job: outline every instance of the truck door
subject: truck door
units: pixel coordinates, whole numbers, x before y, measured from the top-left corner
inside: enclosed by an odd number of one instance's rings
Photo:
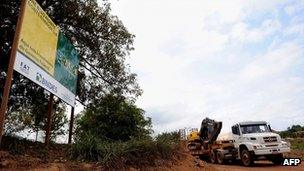
[[[242,143],[242,139],[239,127],[239,125],[236,125],[232,126],[232,131],[234,143],[234,147],[238,150],[239,149],[239,145]]]

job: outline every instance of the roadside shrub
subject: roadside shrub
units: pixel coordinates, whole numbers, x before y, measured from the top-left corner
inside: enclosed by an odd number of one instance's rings
[[[98,156],[97,151],[97,145],[101,143],[100,139],[95,136],[95,135],[89,132],[82,134],[82,136],[74,140],[78,143],[73,144],[73,149],[71,153],[73,158],[78,160],[82,159],[88,161],[92,160],[96,160]]]
[[[14,155],[31,154],[29,155],[35,156],[39,158],[46,159],[49,153],[48,154],[48,150],[46,150],[43,143],[37,142],[32,141],[22,137],[9,135],[10,136],[6,135],[2,138],[1,148],[2,150],[9,151],[9,153]]]
[[[117,141],[107,141],[99,139],[95,137],[88,133],[86,137],[76,140],[75,144],[72,149],[71,158],[79,160],[92,161],[97,162],[106,168],[126,168],[131,166],[134,167],[153,166],[158,165],[160,160],[174,160],[174,155],[181,155],[181,149],[179,147],[179,140],[175,133],[165,133],[158,136],[153,140],[152,138],[134,139],[125,142]]]
[[[24,138],[16,136],[3,136],[3,142],[1,144],[1,148],[9,151],[13,154],[21,154],[25,152],[27,147],[25,146],[30,145],[29,142],[31,141],[29,141]]]
[[[299,150],[304,151],[304,139],[302,138],[296,138],[291,140],[290,139],[291,147],[291,148],[295,150]]]
[[[86,108],[77,120],[76,137],[81,137],[88,132],[90,132],[101,139],[115,141],[128,141],[134,138],[144,137],[148,138],[152,132],[152,123],[151,118],[146,118],[144,115],[145,112],[134,104],[134,103],[121,96],[117,96],[113,94],[108,94],[101,98],[102,99],[97,99],[89,105]]]
[[[304,126],[298,125],[291,125],[293,126],[286,128],[288,129],[284,131],[280,131],[279,133],[281,137],[285,138],[289,137],[290,138],[300,138],[300,137],[304,138]]]
[[[160,134],[157,136],[156,135],[156,140],[160,142],[161,141],[168,141],[172,143],[178,144],[179,142],[179,137],[180,137],[178,132],[176,131],[172,132],[167,132]]]
[[[173,154],[173,152],[177,151],[179,151],[175,149],[179,149],[179,142],[180,144],[179,137],[179,133],[177,132],[164,132],[166,133],[159,134],[156,138],[156,142],[158,147],[158,151],[159,151],[162,157],[163,158],[167,159],[171,157]]]

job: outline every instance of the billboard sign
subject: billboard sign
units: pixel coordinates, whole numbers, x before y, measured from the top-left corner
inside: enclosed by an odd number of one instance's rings
[[[16,56],[16,60],[14,66],[14,70],[15,70],[63,100],[70,105],[74,107],[75,101],[76,88],[77,80],[77,73],[79,61],[79,57],[74,46],[72,44],[60,31],[58,26],[54,24],[54,23],[42,9],[36,1],[32,0],[26,0],[24,12],[24,16],[20,32]]]

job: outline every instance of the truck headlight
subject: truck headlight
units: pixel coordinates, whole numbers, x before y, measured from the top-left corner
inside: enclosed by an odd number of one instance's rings
[[[290,147],[290,143],[286,142],[282,142],[282,146],[285,147]]]
[[[254,150],[255,149],[259,149],[264,147],[263,146],[258,144],[257,145],[253,145]]]

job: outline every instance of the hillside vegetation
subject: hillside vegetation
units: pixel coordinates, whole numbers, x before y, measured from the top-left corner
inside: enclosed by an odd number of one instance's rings
[[[281,137],[285,138],[300,137],[304,138],[304,126],[298,125],[292,125],[292,126],[287,128],[287,130],[283,131],[282,131],[279,133]]]

